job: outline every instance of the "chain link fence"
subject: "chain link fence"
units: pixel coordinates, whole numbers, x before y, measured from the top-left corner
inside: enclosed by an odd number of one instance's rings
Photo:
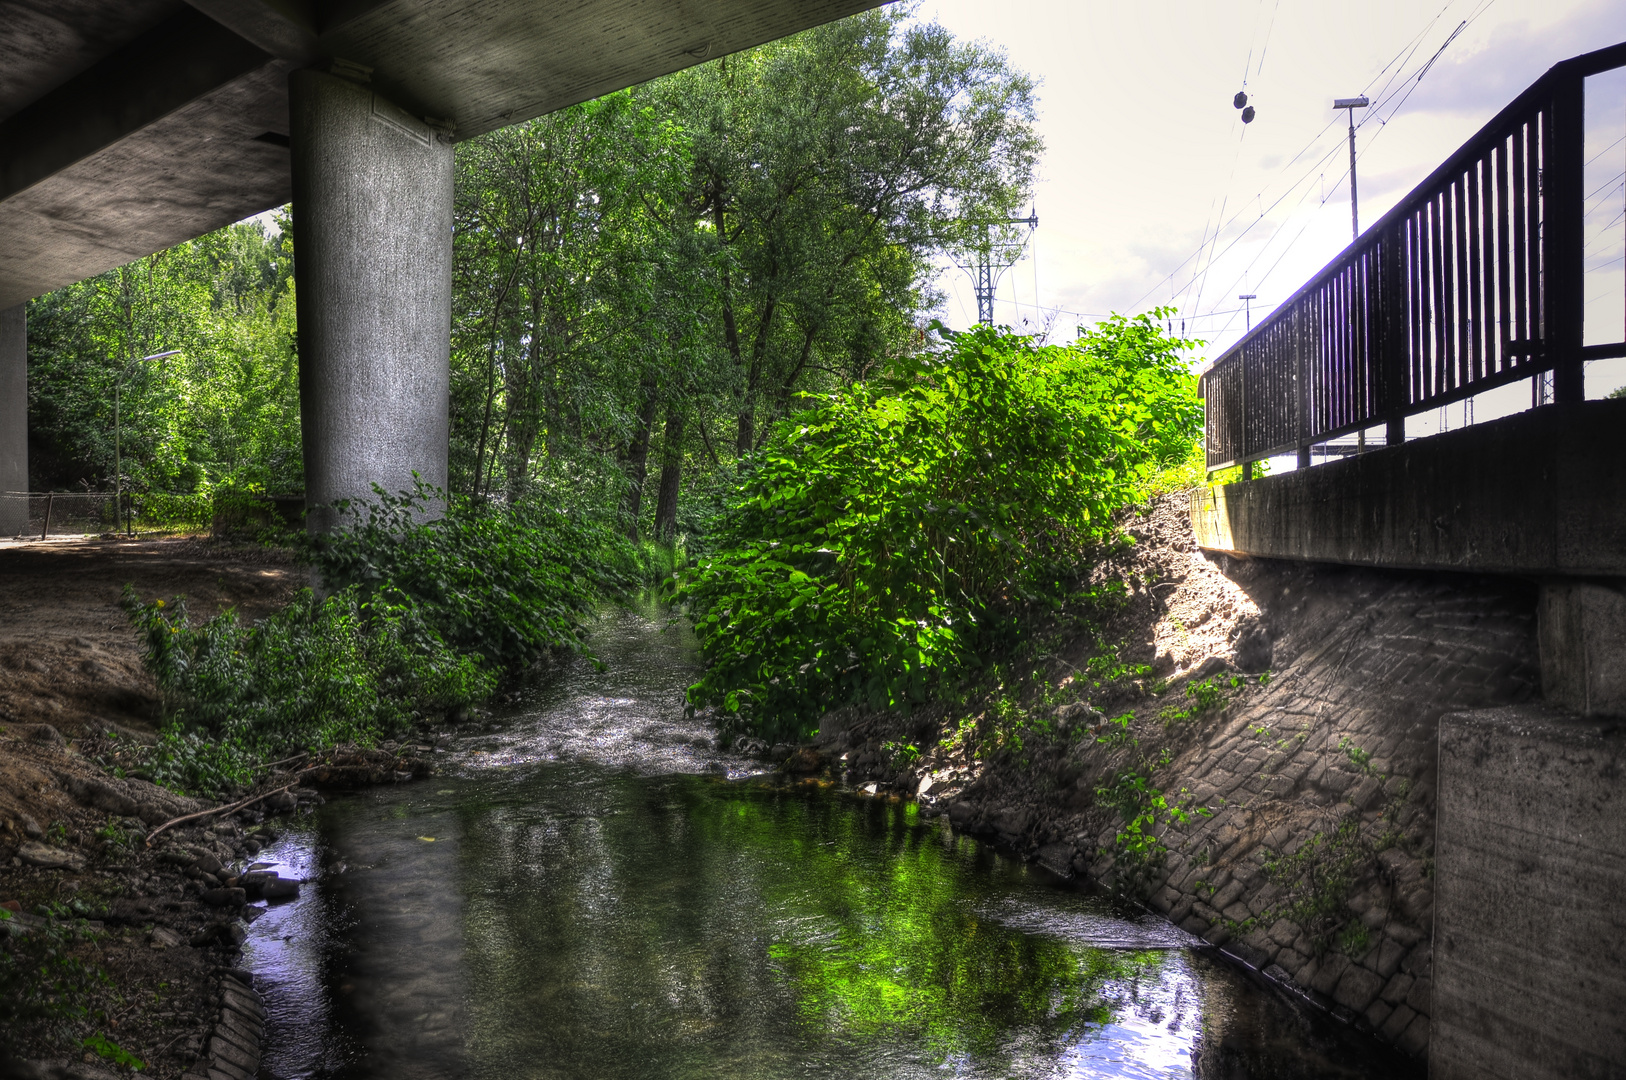
[[[109,492],[0,492],[0,521],[25,524],[7,539],[131,535],[206,532],[218,537],[252,536],[269,528],[301,528],[304,507],[303,495],[270,496],[238,493],[182,494],[155,492],[126,492],[119,495]]]

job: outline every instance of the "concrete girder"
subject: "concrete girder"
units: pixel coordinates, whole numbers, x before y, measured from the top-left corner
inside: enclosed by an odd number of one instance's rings
[[[446,485],[449,430],[449,360],[452,272],[453,155],[450,137],[432,129],[366,86],[312,70],[301,70],[289,79],[295,226],[298,243],[300,382],[308,526],[316,532],[333,526],[327,504],[338,499],[371,498],[373,483],[393,492],[412,489],[415,475],[437,488]]]
[[[478,134],[872,7],[877,0],[612,0],[563,4],[517,0],[61,0],[0,0],[0,122],[5,165],[0,175],[0,309],[288,201],[288,163],[275,144],[286,131],[286,71],[341,60],[372,69],[372,86],[418,119],[448,120],[459,138]]]
[[[139,36],[94,66],[0,123],[0,145],[8,149],[0,161],[0,201],[22,191],[159,120],[230,81],[264,66],[272,57],[189,7]]]

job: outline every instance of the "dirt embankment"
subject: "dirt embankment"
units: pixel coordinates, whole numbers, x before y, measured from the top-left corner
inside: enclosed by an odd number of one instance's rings
[[[815,750],[802,750],[798,768],[828,765],[851,779],[918,795],[929,811],[1065,874],[1080,874],[1135,896],[1271,980],[1419,1058],[1429,1038],[1436,728],[1445,712],[1527,700],[1539,692],[1532,587],[1506,580],[1207,557],[1193,545],[1184,495],[1165,498],[1125,524],[1138,543],[1100,567],[1099,575],[1127,582],[1126,601],[1104,628],[1065,630],[1045,664],[1055,689],[1047,697],[975,716],[936,707],[908,719],[833,713]],[[956,736],[963,722],[980,719],[998,737],[978,743]],[[1114,670],[1114,664],[1149,665],[1151,672]]]
[[[118,777],[111,768],[133,748],[154,741],[162,700],[141,664],[139,642],[117,603],[127,582],[144,597],[187,595],[193,615],[205,618],[229,606],[254,619],[287,600],[304,579],[285,554],[172,539],[155,541],[66,541],[0,546],[0,904],[9,914],[0,930],[17,962],[41,962],[67,987],[49,1016],[25,1007],[26,987],[6,986],[14,997],[0,1044],[0,1073],[10,1076],[127,1075],[119,1050],[147,1063],[142,1075],[170,1078],[207,1059],[223,1025],[251,1026],[254,1003],[241,973],[221,974],[234,963],[242,925],[225,868],[252,855],[275,830],[266,813],[293,810],[300,802],[292,792],[229,817],[209,817],[171,828],[149,849],[144,839],[158,824],[207,807],[142,781]]]

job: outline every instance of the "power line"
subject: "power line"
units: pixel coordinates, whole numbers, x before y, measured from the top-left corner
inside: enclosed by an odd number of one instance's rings
[[[1458,0],[1448,0],[1427,24],[1398,50],[1394,58],[1372,77],[1362,92],[1369,90],[1374,83],[1399,62],[1402,69],[1431,29]],[[1198,249],[1184,259],[1167,275],[1147,290],[1130,308],[1137,309],[1152,295],[1179,275],[1187,264],[1201,259],[1203,248],[1217,241],[1218,236],[1242,217],[1243,211],[1238,211],[1231,219],[1225,220],[1215,229],[1214,240],[1208,240],[1206,226],[1203,240]],[[1313,174],[1341,145],[1324,155],[1267,207],[1217,256],[1210,256],[1210,266],[1215,258],[1222,257],[1260,221]],[[1276,174],[1278,178],[1285,173],[1323,138],[1339,121],[1335,118],[1309,140]],[[1178,297],[1196,283],[1199,271],[1194,271],[1192,281],[1174,295]],[[1384,86],[1385,92],[1394,80],[1393,76]],[[1255,199],[1262,199],[1265,189],[1261,189]]]

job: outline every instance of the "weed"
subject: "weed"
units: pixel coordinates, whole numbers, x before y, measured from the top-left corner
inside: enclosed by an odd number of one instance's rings
[[[889,741],[883,743],[881,749],[887,756],[890,763],[894,766],[907,767],[913,764],[921,755],[919,748],[913,744],[901,744],[897,742]]]
[[[1281,890],[1282,899],[1258,919],[1264,925],[1283,917],[1299,925],[1310,939],[1316,955],[1324,953],[1351,916],[1346,905],[1353,886],[1372,861],[1374,853],[1360,835],[1358,822],[1350,819],[1331,831],[1317,831],[1290,856],[1268,851],[1262,865],[1269,881]]]
[[[1370,947],[1370,933],[1365,924],[1357,919],[1351,919],[1339,933],[1336,944],[1339,950],[1352,958],[1362,956]]]
[[[124,1049],[101,1033],[96,1033],[82,1040],[81,1045],[104,1059],[112,1062],[116,1065],[138,1071],[146,1068],[146,1063],[139,1058]]]
[[[1350,737],[1346,736],[1339,741],[1338,749],[1346,755],[1351,762],[1362,774],[1375,777],[1381,781],[1385,778],[1371,766],[1371,754],[1354,743]]]

